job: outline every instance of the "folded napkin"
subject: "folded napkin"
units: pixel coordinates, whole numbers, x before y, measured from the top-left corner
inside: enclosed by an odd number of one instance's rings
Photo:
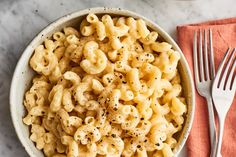
[[[236,18],[230,18],[228,19],[218,20],[196,24],[192,24],[188,25],[180,26],[177,27],[177,33],[178,41],[179,45],[183,52],[189,64],[193,77],[193,57],[192,53],[193,47],[193,36],[195,30],[207,28],[211,28],[213,32],[213,40],[215,63],[217,68],[219,63],[222,59],[223,55],[226,51],[228,47],[236,47]],[[196,90],[195,111],[195,115],[192,128],[187,142],[187,147],[188,157],[210,157],[210,147],[209,134],[207,106],[205,99],[199,95]],[[223,157],[236,157],[236,101],[235,99],[227,115],[225,123],[223,139],[223,143],[221,152]]]

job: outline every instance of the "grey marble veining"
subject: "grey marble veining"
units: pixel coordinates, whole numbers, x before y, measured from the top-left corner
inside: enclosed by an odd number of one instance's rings
[[[24,49],[34,36],[43,28],[51,22],[65,14],[91,7],[105,6],[122,8],[137,12],[156,22],[175,38],[175,30],[177,25],[202,21],[236,16],[236,11],[231,7],[235,4],[235,0],[154,0],[0,0],[0,156],[9,157],[14,157],[16,156],[21,157],[28,156],[21,145],[16,135],[10,118],[9,101],[8,99],[11,79],[16,63]]]

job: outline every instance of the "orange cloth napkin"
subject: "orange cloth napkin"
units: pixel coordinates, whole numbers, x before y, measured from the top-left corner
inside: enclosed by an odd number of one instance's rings
[[[228,47],[232,48],[236,47],[236,18],[231,18],[227,19],[219,20],[196,24],[192,24],[188,25],[180,26],[177,27],[177,33],[178,41],[179,45],[183,52],[189,64],[193,77],[193,60],[192,56],[193,44],[193,35],[195,30],[206,28],[212,28],[213,32],[213,40],[215,63],[217,68],[219,63],[222,59],[223,55],[226,51]],[[202,97],[195,90],[196,94],[196,98],[195,102],[196,106],[195,111],[195,115],[192,128],[187,142],[187,149],[188,157],[210,157],[210,147],[209,134],[207,106],[205,99]],[[235,99],[227,115],[225,123],[223,139],[223,143],[221,152],[223,157],[236,157],[236,101]]]

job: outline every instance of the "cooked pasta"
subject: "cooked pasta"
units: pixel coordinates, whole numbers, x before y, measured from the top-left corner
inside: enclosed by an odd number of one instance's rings
[[[37,74],[32,81],[32,85],[29,90],[25,93],[24,104],[28,114],[22,119],[26,125],[31,126],[31,133],[30,138],[36,145],[37,149],[42,150],[47,157],[94,157],[99,156],[116,157],[120,156],[127,157],[142,157],[155,156],[172,157],[174,154],[173,150],[177,144],[177,140],[174,135],[182,130],[182,126],[184,122],[184,115],[187,111],[185,99],[182,94],[182,88],[177,65],[180,58],[179,52],[175,51],[169,43],[160,41],[158,37],[158,32],[153,31],[148,28],[144,20],[130,17],[125,17],[113,18],[109,15],[103,15],[101,18],[94,14],[90,14],[82,21],[79,31],[71,27],[67,27],[62,30],[53,34],[51,39],[46,40],[36,48],[30,60],[30,65]]]

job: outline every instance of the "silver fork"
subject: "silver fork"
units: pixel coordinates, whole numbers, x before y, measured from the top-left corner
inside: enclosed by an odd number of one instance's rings
[[[219,128],[217,142],[216,153],[216,157],[219,157],[219,153],[220,155],[222,141],[223,133],[225,119],[228,111],[229,110],[234,98],[236,87],[235,71],[236,63],[235,52],[235,48],[234,48],[231,53],[230,57],[228,57],[230,53],[230,49],[228,49],[225,55],[223,60],[219,66],[212,88],[212,96],[217,113],[219,121]],[[227,64],[226,62],[227,58],[229,58]],[[231,67],[231,65],[232,61],[233,63]]]
[[[206,41],[208,41],[207,34],[207,30],[204,30],[204,39],[202,42],[202,32],[203,31],[199,30],[199,41],[197,41],[198,31],[195,31],[194,36],[193,48],[194,70],[195,82],[196,88],[199,94],[204,97],[207,101],[208,112],[209,120],[209,130],[210,136],[211,152],[211,156],[214,156],[215,134],[215,133],[214,112],[212,99],[211,94],[211,88],[212,84],[215,74],[214,57],[213,53],[212,34],[212,30],[210,29],[208,30],[209,38],[209,42]],[[208,47],[208,42],[209,44],[209,50]],[[204,46],[204,51],[202,50],[203,48]],[[202,43],[204,40],[204,44]]]

